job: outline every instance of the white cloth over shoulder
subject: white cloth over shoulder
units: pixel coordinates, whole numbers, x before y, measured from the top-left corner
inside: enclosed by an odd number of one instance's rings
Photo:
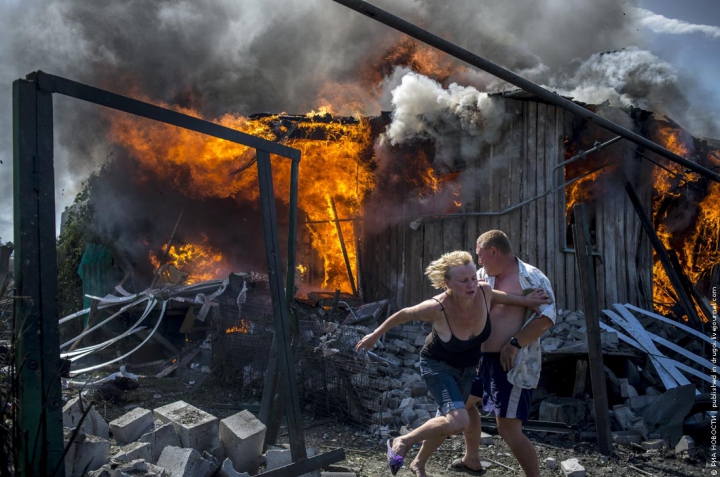
[[[527,389],[533,389],[537,387],[539,381],[541,369],[541,353],[540,338],[539,338],[521,348],[516,356],[515,365],[508,373],[508,381],[514,385]],[[534,319],[541,316],[549,318],[554,324],[556,320],[556,304],[553,290],[548,278],[537,268],[524,262],[517,258],[519,269],[519,281],[523,290],[541,288],[547,291],[552,302],[548,304],[544,304],[539,307],[540,313],[530,313],[525,322],[523,328]],[[478,279],[486,282],[495,288],[495,277],[488,276],[482,267],[477,273]]]

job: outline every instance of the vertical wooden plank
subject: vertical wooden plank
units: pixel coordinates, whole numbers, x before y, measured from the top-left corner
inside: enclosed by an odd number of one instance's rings
[[[527,164],[526,169],[527,173],[526,188],[527,199],[535,197],[537,190],[536,182],[537,178],[537,146],[538,124],[538,103],[534,101],[528,103],[527,153]],[[537,216],[535,203],[529,205],[530,213],[525,221],[526,229],[522,240],[526,244],[527,248],[522,259],[527,262],[533,264],[537,264]]]
[[[494,148],[493,180],[494,202],[492,211],[496,212],[500,212],[507,208],[510,200],[509,191],[512,180],[512,168],[510,163],[513,161],[512,154],[512,143],[510,134],[506,133],[498,144]],[[497,216],[493,216],[496,224],[493,228],[496,228],[503,231],[507,234],[509,233],[509,219],[507,214]],[[510,236],[511,242],[517,243],[517,237]]]
[[[523,121],[521,116],[513,114],[513,118],[510,124],[510,129],[507,134],[509,136],[508,159],[510,180],[508,193],[509,199],[506,206],[513,206],[521,202],[521,195],[524,178],[523,149]],[[523,211],[527,206],[516,209],[507,215],[509,223],[506,233],[514,240],[517,245],[514,249],[517,255],[521,256],[522,243],[521,238],[521,220]],[[521,110],[521,106],[514,100],[506,100],[514,104],[509,105],[511,112]]]
[[[441,253],[446,253],[458,250],[467,250],[463,247],[465,242],[463,231],[463,218],[447,218],[442,223],[442,242]]]
[[[603,261],[605,270],[605,285],[604,296],[606,303],[618,303],[618,298],[617,294],[619,287],[619,279],[617,265],[618,245],[622,242],[618,235],[622,230],[619,226],[620,217],[617,215],[621,212],[619,208],[623,200],[617,200],[617,197],[611,197],[605,193],[597,202],[602,201],[604,210],[602,224],[604,238],[604,248],[602,252]]]
[[[564,229],[564,214],[563,210],[564,198],[564,190],[560,189],[552,194],[554,202],[553,211],[554,217],[553,221],[554,225],[553,232],[555,253],[555,261],[553,265],[555,268],[555,283],[553,283],[559,308],[568,309],[568,297],[565,268],[564,236],[560,234]],[[565,116],[571,114],[560,108],[556,108],[556,134],[557,148],[553,168],[564,160],[564,130]],[[554,187],[559,187],[564,181],[563,172],[564,168],[560,167],[555,172],[553,176],[553,181]]]
[[[578,274],[583,292],[583,298],[587,330],[588,353],[594,404],[599,451],[604,455],[612,455],[612,443],[608,401],[600,335],[598,298],[595,284],[594,262],[590,237],[590,231],[587,219],[585,204],[576,204],[574,208],[576,222],[573,230],[576,252]]]
[[[25,298],[15,301],[15,324],[14,328],[17,389],[16,431],[19,438],[15,440],[16,470],[17,475],[64,475],[62,420],[57,289],[57,263],[55,241],[54,161],[53,140],[53,107],[51,94],[38,89],[34,81],[16,80],[13,85],[13,163],[15,266],[15,295]]]
[[[393,224],[388,227],[389,231],[388,256],[388,289],[389,294],[387,298],[395,300],[398,290],[398,277],[397,273],[398,267],[398,234],[399,232],[397,224]]]
[[[407,298],[404,306],[416,304],[425,299],[424,286],[425,277],[423,263],[424,265],[424,224],[420,224],[417,230],[411,230],[408,232],[410,241],[408,265],[407,280]]]
[[[390,231],[390,227],[387,227],[378,233],[377,262],[378,271],[377,282],[377,291],[378,299],[385,299],[389,297],[390,271],[389,263]]]
[[[546,150],[546,140],[547,112],[548,106],[544,103],[538,103],[538,117],[536,153],[536,195],[542,194],[545,190]],[[545,199],[535,200],[536,222],[536,244],[537,254],[535,262],[536,266],[542,270],[547,270],[547,254],[546,245],[547,241],[546,228],[546,216]]]
[[[442,223],[438,221],[431,221],[427,222],[423,222],[424,228],[423,260],[421,269],[423,273],[421,276],[423,278],[422,285],[422,299],[426,299],[438,293],[431,285],[429,280],[425,279],[424,272],[430,262],[438,258],[440,254],[438,252],[442,246]]]
[[[573,251],[564,252],[565,264],[565,280],[567,303],[566,307],[570,310],[575,310],[579,308],[581,301],[579,294],[579,287],[574,286],[577,282],[575,260],[575,256]],[[567,240],[567,227],[568,223],[567,204],[565,190],[563,190],[561,208],[562,217],[560,233],[564,250],[569,250]],[[564,137],[573,139],[575,117],[574,113],[566,112],[563,125],[564,131]],[[563,184],[566,180],[564,167],[561,173]]]
[[[595,276],[598,291],[599,301],[599,306],[606,308],[612,305],[612,302],[606,302],[606,289],[608,285],[608,281],[612,282],[615,279],[608,275],[607,265],[604,258],[607,257],[607,252],[615,238],[607,235],[605,222],[609,217],[611,221],[613,216],[609,216],[608,207],[606,197],[603,197],[594,202],[595,213],[596,239],[596,248],[603,258],[602,260],[596,261]]]
[[[543,222],[546,237],[544,246],[546,251],[546,262],[543,269],[554,290],[557,285],[555,263],[555,257],[558,247],[554,232],[557,228],[555,224],[555,197],[552,192],[543,199],[545,206],[545,216]],[[557,153],[556,106],[547,106],[545,161],[545,177],[543,189],[543,194],[553,188],[553,169],[556,163]]]

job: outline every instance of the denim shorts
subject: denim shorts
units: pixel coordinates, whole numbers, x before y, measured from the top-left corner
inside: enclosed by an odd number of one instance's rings
[[[466,404],[476,372],[476,366],[462,368],[454,367],[444,362],[438,361],[421,355],[420,362],[421,375],[427,385],[429,392],[438,404],[438,412],[443,415],[453,410],[462,409],[466,409]]]

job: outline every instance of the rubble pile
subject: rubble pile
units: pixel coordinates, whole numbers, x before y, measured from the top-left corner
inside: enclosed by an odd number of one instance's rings
[[[556,321],[553,327],[544,334],[541,339],[541,345],[543,353],[588,353],[587,336],[587,327],[584,313],[580,311],[558,310]],[[603,350],[606,351],[617,350],[620,345],[617,332],[608,331],[602,331],[600,336]]]
[[[179,401],[151,410],[137,407],[107,424],[97,411],[81,398],[73,398],[63,408],[65,446],[72,442],[65,460],[65,470],[68,477],[90,476],[95,477],[151,476],[158,477],[241,477],[256,473],[261,468],[267,471],[290,464],[289,450],[279,447],[272,447],[263,455],[266,427],[251,412],[244,410],[221,420],[183,401]],[[313,456],[314,450],[308,448],[308,454]]]

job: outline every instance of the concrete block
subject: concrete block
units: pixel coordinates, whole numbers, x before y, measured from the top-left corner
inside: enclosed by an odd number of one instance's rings
[[[220,421],[219,432],[221,455],[230,459],[235,469],[240,472],[253,472],[257,469],[263,450],[266,430],[266,426],[248,411],[244,410]]]
[[[632,443],[640,444],[643,440],[642,436],[639,432],[632,430],[625,430],[623,431],[615,431],[611,433],[612,438],[613,442],[623,445],[629,445]]]
[[[271,449],[266,452],[266,458],[267,462],[265,472],[281,467],[289,465],[292,463],[291,451],[288,449]],[[320,477],[320,469],[317,469],[305,474],[299,477]],[[316,453],[314,449],[310,448],[306,450],[308,458],[313,457]]]
[[[641,443],[642,447],[647,450],[657,450],[663,447],[664,443],[665,442],[661,439],[652,439],[654,440],[645,441]]]
[[[114,456],[114,459],[118,461],[126,461],[128,462],[138,460],[143,460],[148,462],[152,460],[152,453],[151,444],[146,442],[134,442],[122,447],[119,453]]]
[[[549,457],[544,460],[544,463],[546,467],[553,470],[557,468],[558,464],[555,458]]]
[[[147,432],[153,428],[152,411],[139,407],[132,410],[120,417],[110,422],[109,426],[115,440],[118,445],[124,445],[135,441]]]
[[[66,477],[79,477],[90,471],[97,470],[107,462],[110,448],[110,441],[93,435],[87,435],[81,430],[76,436],[65,458],[65,473]],[[73,429],[64,429],[66,447],[69,442]]]
[[[412,385],[412,396],[413,398],[422,397],[427,395],[428,391],[427,385],[423,382],[417,382]]]
[[[230,459],[226,458],[221,467],[219,471],[219,477],[251,477],[247,472],[239,473],[235,470]]]
[[[578,459],[572,458],[561,462],[560,466],[561,470],[566,477],[585,477],[586,473],[585,468],[580,464]]]
[[[156,419],[166,423],[171,422],[179,438],[182,447],[195,449],[200,452],[206,451],[215,454],[219,448],[219,419],[183,401],[177,402],[155,409],[153,413]]]
[[[63,427],[74,429],[80,421],[84,410],[90,405],[83,399],[76,397],[68,401],[63,407]],[[93,435],[105,439],[109,439],[109,426],[98,412],[93,408],[88,413],[83,421],[82,428],[86,435]]]
[[[620,390],[621,396],[621,397],[626,398],[636,397],[639,396],[639,395],[636,389],[631,385],[627,382],[621,382]]]
[[[690,436],[685,435],[681,437],[681,438],[675,447],[675,454],[679,454],[683,452],[689,452],[695,448],[694,441]]]
[[[484,432],[481,432],[481,444],[487,446],[493,445],[494,441],[492,436]]]
[[[182,446],[178,435],[175,431],[174,427],[172,423],[165,423],[156,419],[154,427],[150,432],[142,435],[139,439],[140,442],[145,442],[150,444],[151,452],[151,458],[146,460],[156,464],[164,448],[169,446],[178,447]]]
[[[169,446],[164,449],[158,461],[157,465],[167,470],[170,477],[209,477],[216,470],[209,461],[205,460],[197,450],[190,448],[182,448]]]
[[[98,470],[88,473],[88,477],[137,477],[141,476],[146,477],[170,477],[166,470],[142,460],[133,460],[135,461],[121,463],[115,462],[110,463],[103,466]]]
[[[401,401],[401,402],[399,406],[399,409],[411,408],[411,410],[414,406],[415,402],[413,398],[406,398]]]
[[[587,415],[588,407],[586,402],[578,399],[561,397],[552,397],[542,400],[539,411],[539,420],[543,421],[560,422],[570,425],[574,425],[584,421]]]
[[[639,396],[631,397],[627,399],[627,405],[633,410],[639,410],[653,403],[659,397],[651,395],[643,395]]]

